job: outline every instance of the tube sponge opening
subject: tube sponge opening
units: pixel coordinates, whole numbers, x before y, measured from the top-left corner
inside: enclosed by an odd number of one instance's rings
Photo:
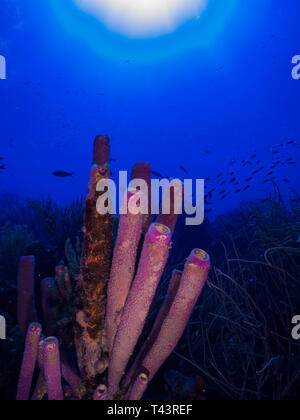
[[[171,230],[166,226],[162,224],[157,223],[153,223],[150,227],[147,234],[148,240],[149,238],[151,242],[159,242],[165,244],[169,243],[171,239]]]
[[[205,269],[209,269],[210,267],[210,258],[209,254],[205,251],[200,249],[194,249],[191,253],[188,259],[188,262],[192,264],[194,264]]]

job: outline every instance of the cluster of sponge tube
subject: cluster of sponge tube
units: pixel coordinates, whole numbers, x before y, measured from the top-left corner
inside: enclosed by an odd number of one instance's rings
[[[205,251],[198,249],[192,251],[185,264],[183,271],[174,270],[169,286],[167,295],[152,328],[140,350],[136,352],[137,344],[143,332],[149,311],[168,259],[173,231],[176,223],[177,214],[162,215],[153,223],[140,212],[130,211],[130,203],[144,200],[142,192],[138,190],[128,190],[124,199],[129,211],[120,215],[117,239],[114,247],[108,282],[105,288],[105,298],[106,306],[102,330],[93,336],[93,340],[85,337],[81,352],[99,361],[95,378],[99,378],[98,372],[102,374],[101,379],[95,387],[91,396],[94,400],[119,399],[138,400],[142,398],[151,380],[178,344],[205,283],[210,269],[210,259]],[[84,364],[82,355],[77,352],[78,366],[77,372],[72,371],[67,365],[60,360],[59,341],[55,337],[46,338],[42,337],[42,326],[38,323],[34,302],[34,258],[25,256],[21,261],[19,272],[19,322],[23,334],[29,324],[19,382],[17,399],[29,399],[35,365],[40,368],[40,377],[35,396],[44,385],[44,393],[51,400],[64,400],[64,392],[61,378],[71,386],[74,400],[80,397],[78,389],[86,383],[91,384],[80,366]],[[141,176],[146,173],[145,180],[149,182],[150,171],[146,164],[136,166],[136,171]],[[100,150],[107,149],[108,138],[99,136],[94,143],[100,145]],[[95,189],[95,182],[91,182],[89,197],[93,194],[91,187]],[[101,162],[101,174],[105,173],[105,166]],[[97,176],[97,171],[93,170],[93,177]],[[81,318],[87,316],[81,311]],[[99,363],[105,359],[106,363]]]

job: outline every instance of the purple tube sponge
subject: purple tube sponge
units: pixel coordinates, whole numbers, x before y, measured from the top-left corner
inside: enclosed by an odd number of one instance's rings
[[[48,400],[56,400],[60,401],[64,399],[61,381],[61,368],[60,363],[59,344],[58,340],[54,337],[49,337],[44,340],[43,352],[44,360],[44,371],[46,382],[47,388]]]
[[[139,369],[146,355],[149,351],[157,338],[162,324],[169,312],[172,304],[177,293],[180,283],[182,275],[182,272],[178,270],[174,270],[169,285],[167,295],[156,319],[152,329],[145,342],[134,361],[121,387],[127,388],[130,384],[132,385],[137,376],[140,372]]]
[[[134,275],[135,265],[139,241],[141,237],[143,225],[144,216],[141,212],[137,214],[132,214],[129,209],[131,201],[138,198],[143,199],[142,192],[137,191],[128,191],[124,198],[124,203],[128,209],[127,214],[122,214],[120,218],[117,241],[114,250],[111,272],[108,285],[106,323],[106,331],[108,350],[111,353],[114,341],[128,294]]]
[[[32,383],[33,375],[37,360],[39,343],[40,338],[42,330],[42,326],[38,323],[32,323],[28,328],[28,330],[26,338],[25,347],[21,369],[19,378],[17,394],[17,400],[28,400],[30,396],[30,391]]]
[[[147,195],[148,203],[148,214],[145,216],[143,226],[143,234],[144,236],[147,232],[152,222],[153,218],[151,210],[152,205],[151,202],[151,167],[149,163],[143,162],[137,162],[132,169],[131,176],[131,180],[133,180],[138,179],[143,180],[147,183],[148,189],[148,197]]]
[[[101,383],[96,389],[94,393],[93,400],[107,400],[108,394],[108,390],[106,385],[102,384]]]
[[[165,225],[169,227],[173,235],[177,222],[178,216],[182,211],[182,204],[184,192],[184,188],[182,182],[179,180],[173,179],[171,182],[172,187],[168,190],[164,194],[162,207],[159,214],[157,218],[157,222]],[[164,206],[167,202],[171,205],[165,209]]]
[[[32,256],[28,256],[26,257],[22,257],[19,264],[18,279],[18,301],[17,305],[18,319],[18,323],[23,337],[25,337],[29,324],[33,322],[37,321],[36,309],[34,299],[34,282],[35,262],[35,258]]]
[[[169,228],[163,225],[154,223],[150,227],[146,236],[137,273],[132,285],[121,319],[110,358],[108,377],[109,387],[109,395],[112,396],[118,391],[120,381],[124,373],[129,360],[133,352],[144,326],[146,318],[158,284],[164,269],[169,253],[171,236],[171,232]]]
[[[175,348],[182,335],[191,315],[193,309],[201,293],[208,276],[210,268],[210,259],[207,253],[199,249],[194,249],[190,255],[186,263],[177,294],[167,316],[163,322],[159,333],[156,340],[148,353],[142,363],[142,367],[149,372],[149,380],[150,382],[156,373]]]
[[[73,397],[80,399],[82,393],[84,393],[84,387],[80,378],[67,364],[62,362],[61,367],[62,376],[66,382],[70,385],[72,392]]]
[[[149,378],[147,374],[145,373],[141,373],[137,378],[134,384],[129,396],[129,400],[134,401],[140,400],[145,392],[149,382]]]
[[[32,398],[33,401],[41,400],[43,399],[47,392],[47,390],[44,375],[44,371],[43,350],[43,346],[45,337],[42,334],[38,345],[38,354],[37,359],[40,370],[39,376],[37,382]]]

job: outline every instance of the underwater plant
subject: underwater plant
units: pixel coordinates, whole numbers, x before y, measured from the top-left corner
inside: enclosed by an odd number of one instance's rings
[[[65,248],[65,244],[68,239],[75,240],[81,232],[84,207],[84,200],[80,197],[72,202],[68,205],[62,207],[57,204],[50,198],[37,200],[28,199],[28,205],[34,213],[35,219],[38,223],[39,229],[36,235],[45,245],[51,251],[51,255],[58,260],[62,259]]]
[[[69,268],[57,265],[55,277],[46,279],[42,282],[42,296],[43,322],[39,324],[34,293],[34,278],[35,262],[33,257],[24,257],[20,260],[18,279],[18,318],[21,331],[26,340],[23,360],[19,381],[17,399],[22,400],[30,398],[34,369],[38,365],[40,373],[32,399],[43,399],[47,394],[48,400],[77,399],[127,399],[140,400],[152,379],[179,342],[206,281],[210,270],[210,259],[208,254],[200,249],[193,249],[184,266],[183,272],[176,270],[173,274],[165,301],[141,349],[136,353],[136,346],[143,332],[150,307],[168,259],[172,237],[178,214],[161,215],[154,224],[150,217],[145,218],[141,211],[135,212],[131,210],[131,203],[138,203],[141,209],[144,197],[140,189],[128,190],[124,197],[124,204],[128,211],[120,216],[116,241],[113,247],[113,216],[97,212],[97,203],[103,194],[97,190],[98,181],[110,178],[109,160],[110,146],[108,137],[97,136],[94,144],[93,165],[91,171],[88,196],[85,203],[84,234],[79,271],[77,253],[66,243],[67,258],[71,263]],[[150,168],[148,164],[135,165],[132,176],[149,182]],[[81,248],[77,242],[77,252]]]
[[[34,242],[33,234],[29,233],[27,225],[16,225],[12,226],[10,222],[7,222],[0,230],[0,266],[1,286],[8,285],[13,285],[13,281],[16,277],[19,262],[20,258]]]
[[[219,217],[211,226],[214,239],[209,250],[215,263],[206,288],[202,295],[202,304],[197,306],[190,321],[184,338],[174,354],[183,366],[185,372],[191,371],[192,376],[199,374],[206,378],[208,394],[213,392],[214,398],[223,399],[262,400],[266,399],[279,400],[298,398],[300,386],[299,364],[300,360],[299,343],[291,338],[291,321],[294,315],[299,312],[300,293],[299,288],[300,283],[299,210],[299,200],[295,197],[283,201],[278,193],[271,195],[266,199],[244,203],[241,209]]]

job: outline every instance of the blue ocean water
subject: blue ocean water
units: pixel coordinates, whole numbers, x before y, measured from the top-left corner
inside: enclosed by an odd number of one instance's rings
[[[100,4],[142,3],[146,6],[175,3],[179,0],[0,0],[0,400],[15,399],[24,346],[20,328],[25,316],[17,315],[19,302],[32,292],[37,314],[46,334],[54,334],[60,339],[63,356],[79,375],[80,364],[73,347],[82,307],[94,303],[92,314],[98,316],[107,298],[106,287],[99,294],[98,284],[105,286],[111,260],[110,251],[117,238],[118,216],[112,220],[113,227],[104,218],[97,224],[88,204],[83,223],[84,203],[82,198],[87,193],[94,137],[100,133],[110,136],[112,178],[117,181],[119,171],[130,171],[135,162],[144,161],[151,163],[153,178],[205,179],[205,222],[200,226],[185,226],[184,217],[179,217],[168,259],[136,350],[148,335],[162,303],[174,268],[183,270],[188,256],[196,246],[206,251],[191,254],[211,258],[211,271],[180,342],[149,386],[143,398],[151,400],[299,399],[300,321],[299,295],[300,195],[299,181],[300,143],[299,107],[300,89],[300,0],[181,0],[187,3],[206,3],[204,9],[186,17],[182,16],[174,27],[151,33],[126,32],[121,24],[108,25],[108,20],[79,6],[89,3]],[[17,280],[21,255],[33,255],[35,259],[34,285],[25,295]],[[83,399],[91,399],[94,390],[89,382]],[[136,268],[141,264],[142,239],[137,251]],[[64,389],[66,400],[77,396],[68,389]],[[196,292],[186,282],[182,289],[189,288],[190,297]],[[65,265],[70,276],[61,274]],[[96,385],[107,379],[105,372]],[[85,282],[89,293],[82,293]]]
[[[6,191],[26,197],[37,198],[48,195],[60,203],[70,202],[73,198],[86,193],[93,137],[97,134],[108,134],[111,138],[113,162],[112,169],[115,174],[120,170],[129,170],[136,161],[149,161],[154,170],[170,177],[206,178],[207,206],[215,215],[236,207],[244,200],[265,197],[272,188],[275,181],[283,195],[299,189],[298,183],[300,146],[299,105],[300,81],[292,78],[292,58],[300,52],[299,4],[298,0],[210,0],[201,15],[187,21],[170,33],[146,38],[133,38],[114,32],[95,17],[78,8],[72,0],[0,0],[0,54],[6,58],[7,79],[0,81],[0,163],[5,169],[0,170],[0,192]],[[73,173],[72,177],[61,179],[51,174],[58,170]]]

